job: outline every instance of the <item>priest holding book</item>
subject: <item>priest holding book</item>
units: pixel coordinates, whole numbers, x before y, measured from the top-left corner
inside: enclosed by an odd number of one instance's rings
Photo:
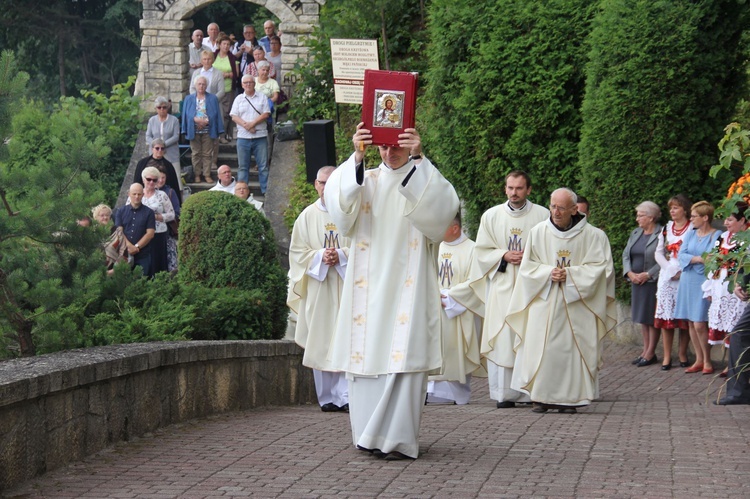
[[[419,454],[419,429],[426,393],[428,375],[440,372],[442,361],[439,315],[440,292],[437,280],[437,250],[445,232],[459,208],[459,201],[453,187],[422,153],[420,134],[412,127],[400,130],[397,146],[378,145],[382,162],[377,168],[365,170],[365,147],[374,144],[372,132],[360,123],[353,138],[355,152],[329,177],[325,192],[325,204],[342,234],[351,238],[351,246],[338,319],[329,357],[330,369],[346,372],[349,385],[350,416],[354,443],[358,449],[386,459],[416,458]]]

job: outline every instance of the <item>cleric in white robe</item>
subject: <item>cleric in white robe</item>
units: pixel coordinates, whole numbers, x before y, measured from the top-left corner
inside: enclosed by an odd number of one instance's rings
[[[565,413],[576,413],[575,407],[587,405],[598,396],[598,375],[601,359],[601,340],[616,324],[614,288],[614,267],[608,238],[601,230],[588,224],[586,218],[577,212],[577,197],[573,191],[563,188],[553,192],[550,205],[551,218],[537,225],[530,231],[520,269],[520,275],[509,305],[506,322],[515,333],[516,359],[511,387],[528,393],[534,405],[533,412],[544,412],[553,408]]]
[[[428,376],[427,403],[451,403],[461,405],[469,403],[471,392],[471,376],[475,371],[484,375],[479,352],[479,330],[476,325],[484,314],[484,305],[480,298],[469,285],[469,278],[474,256],[474,242],[463,233],[460,212],[446,231],[443,242],[439,245],[438,262],[438,278],[442,302],[441,331],[443,342],[443,366],[442,373]]]
[[[476,239],[474,264],[471,287],[481,296],[485,303],[485,317],[481,338],[480,352],[486,359],[490,397],[497,402],[495,407],[503,409],[514,408],[517,402],[526,403],[530,402],[528,394],[512,389],[511,382],[515,357],[514,343],[515,335],[505,323],[508,306],[519,275],[519,268],[530,230],[539,223],[549,218],[549,210],[531,202],[528,198],[532,188],[530,176],[526,172],[515,170],[507,174],[505,180],[505,192],[508,198],[506,202],[488,209],[482,216]]]
[[[317,397],[322,410],[326,412],[348,411],[348,383],[343,372],[328,370],[327,359],[339,308],[350,243],[350,239],[341,235],[326,209],[323,196],[326,183],[335,167],[323,167],[317,173],[315,185],[319,198],[315,203],[305,208],[294,223],[289,253],[289,286],[287,304],[297,316],[294,340],[304,349],[303,365],[313,368]]]
[[[439,320],[440,296],[436,274],[437,249],[446,229],[458,210],[458,198],[452,186],[422,153],[420,136],[415,129],[406,129],[399,137],[399,147],[378,146],[382,162],[378,168],[364,171],[364,148],[372,143],[372,134],[360,123],[353,138],[356,152],[330,176],[325,191],[326,206],[341,233],[352,238],[340,311],[330,353],[330,368],[348,372],[350,413],[354,444],[359,448],[390,459],[419,456],[419,426],[425,398],[428,372],[439,372],[442,362]]]

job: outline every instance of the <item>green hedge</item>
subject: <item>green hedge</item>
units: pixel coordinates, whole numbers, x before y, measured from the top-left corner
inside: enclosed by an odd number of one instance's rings
[[[741,1],[715,1],[687,2],[680,0],[656,1],[605,0],[590,37],[591,53],[587,69],[586,97],[582,106],[583,122],[580,155],[582,192],[591,200],[592,220],[608,233],[620,276],[621,254],[631,230],[635,227],[634,206],[649,198],[663,207],[670,196],[684,191],[695,200],[715,201],[723,196],[729,178],[710,179],[707,174],[719,155],[715,146],[747,84],[742,62],[747,51],[739,42],[748,18],[748,5]],[[620,296],[627,297],[627,286],[621,285]]]
[[[577,147],[581,122],[579,109],[583,94],[586,41],[597,2],[590,0],[553,0],[542,2],[521,2],[506,0],[482,3],[465,0],[433,0],[430,10],[430,67],[427,77],[425,133],[426,151],[456,188],[466,205],[470,226],[475,228],[482,213],[488,208],[504,201],[504,177],[511,169],[523,169],[531,174],[533,182],[532,200],[546,205],[551,191],[560,186],[577,187]]]

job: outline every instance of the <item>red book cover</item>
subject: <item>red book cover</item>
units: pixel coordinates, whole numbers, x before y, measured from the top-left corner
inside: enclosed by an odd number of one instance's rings
[[[365,124],[364,128],[371,131],[374,145],[398,146],[398,136],[406,128],[415,128],[415,117],[417,82],[417,73],[375,70],[365,70],[362,115],[362,120]]]

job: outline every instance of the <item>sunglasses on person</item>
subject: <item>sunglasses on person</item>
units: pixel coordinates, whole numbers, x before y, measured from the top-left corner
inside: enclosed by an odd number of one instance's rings
[[[156,146],[152,149],[159,151],[165,150],[165,148],[164,147]]]
[[[158,180],[159,179],[151,178],[145,178],[144,180],[148,182],[157,182]]]
[[[167,106],[157,106],[156,109],[167,109]]]

